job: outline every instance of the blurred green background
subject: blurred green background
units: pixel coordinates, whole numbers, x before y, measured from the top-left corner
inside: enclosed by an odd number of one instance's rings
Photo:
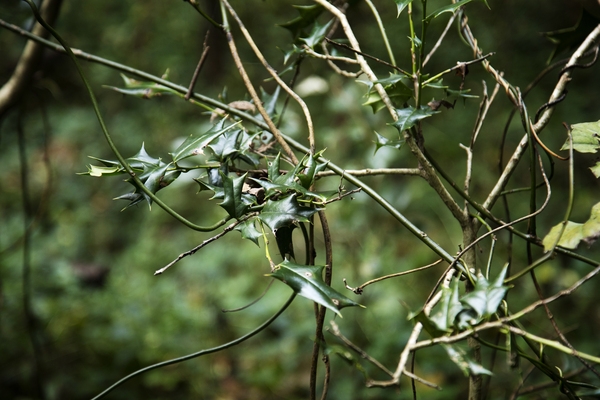
[[[46,399],[90,398],[135,369],[233,340],[262,323],[282,305],[292,291],[277,281],[261,301],[245,311],[224,314],[221,310],[243,306],[260,295],[268,283],[269,266],[261,249],[234,232],[156,277],[153,272],[212,235],[189,230],[155,206],[150,213],[144,203],[121,212],[126,203],[111,200],[131,189],[121,178],[96,178],[78,175],[92,161],[87,156],[114,159],[104,139],[82,84],[69,58],[48,50],[24,98],[0,122],[0,398],[37,399],[35,358],[23,305],[23,266],[29,253],[31,272],[31,299],[42,384]],[[146,373],[110,393],[109,399],[307,399],[309,366],[314,330],[313,304],[300,297],[268,330],[236,348]],[[83,3],[65,0],[55,27],[72,46],[159,76],[169,69],[169,80],[187,86],[199,58],[208,23],[184,1],[143,1],[91,0]],[[398,134],[388,117],[361,105],[367,87],[334,74],[321,61],[307,59],[302,65],[298,81],[317,75],[325,79],[326,92],[305,97],[315,121],[319,149],[327,148],[325,155],[344,168],[414,167],[409,150],[375,149],[373,130],[391,139]],[[343,292],[342,277],[353,287],[381,275],[410,269],[435,261],[435,256],[363,193],[326,207],[334,239],[334,288]],[[582,10],[575,1],[543,1],[489,0],[490,10],[480,1],[467,6],[468,19],[483,50],[497,53],[490,59],[513,85],[525,88],[545,65],[554,46],[539,33],[574,26]],[[208,129],[210,114],[177,98],[168,96],[146,100],[124,96],[102,86],[123,86],[119,73],[103,66],[83,63],[111,132],[124,155],[134,155],[143,143],[153,157],[166,157],[185,136]],[[422,305],[445,266],[388,281],[368,289],[357,300],[368,308],[343,309],[344,319],[336,319],[345,335],[393,370],[412,327],[406,316]],[[423,180],[413,177],[376,177],[364,179],[452,254],[462,241],[460,228]],[[468,144],[479,103],[477,99],[457,103],[454,109],[423,122],[430,151],[457,181],[462,181],[466,162],[458,143]],[[271,0],[231,1],[273,67],[283,70],[283,51],[290,48],[291,35],[278,25],[297,17],[291,5],[311,2]],[[574,123],[598,120],[598,66],[575,72],[567,100],[559,106],[544,136],[547,146],[557,150],[566,138],[560,122]],[[598,354],[597,332],[600,327],[599,295],[587,284],[574,296],[554,305],[561,324],[583,351]],[[481,200],[496,178],[501,133],[512,108],[501,92],[484,126],[475,154],[474,198]],[[227,87],[227,101],[248,99],[221,32],[211,29],[209,57],[196,86],[198,93],[217,98]],[[418,386],[422,399],[464,398],[466,379],[439,347],[418,352],[415,372],[445,388],[442,393]],[[225,212],[196,188],[193,172],[158,195],[176,210],[198,224],[212,224],[225,216]],[[362,399],[413,398],[407,379],[399,389],[366,389],[361,371],[334,356],[330,399]],[[598,182],[588,170],[595,157],[576,156],[576,201],[572,220],[583,221],[598,198]],[[590,267],[559,257],[543,266],[537,275],[548,295],[564,288],[588,272]],[[400,67],[411,68],[406,15],[397,20],[393,0],[377,2]],[[364,52],[387,59],[377,28],[366,4],[360,1],[347,11]],[[454,26],[427,68],[433,73],[473,58]],[[558,163],[550,209],[540,220],[539,233],[559,222],[565,210],[567,166]],[[0,29],[0,83],[10,78],[26,40]],[[507,398],[519,382],[518,373],[509,370],[500,354],[489,398]],[[271,91],[275,88],[235,29],[240,54],[256,85]],[[2,0],[0,18],[26,28],[32,23],[31,14],[25,2]],[[304,124],[300,110],[291,103],[281,130],[306,144]],[[19,125],[26,143],[27,186],[34,217],[28,222],[23,210],[22,164],[19,160]],[[531,111],[546,102],[559,73],[555,69],[526,99]],[[493,83],[478,64],[471,67],[465,86],[480,96],[483,78],[492,91]],[[518,307],[537,299],[530,283],[511,290]],[[527,193],[510,198],[513,219],[528,212]],[[508,131],[506,150],[509,154],[523,133],[516,118]],[[428,46],[432,46],[451,14],[433,21]],[[510,187],[527,185],[527,164],[522,163]],[[543,332],[552,332],[541,311],[528,317],[528,323],[540,325]],[[523,244],[516,242],[514,266],[524,267]],[[218,19],[217,1],[200,1],[200,6]],[[340,178],[327,178],[318,183],[321,189],[336,190]],[[485,263],[490,242],[484,242],[478,259]],[[385,65],[371,64],[381,78],[389,72]],[[30,249],[26,253],[24,229],[30,223]],[[449,75],[444,81],[456,88],[461,78]],[[362,362],[374,379],[386,378]],[[499,255],[494,267],[499,269],[506,259]],[[430,10],[446,3],[429,1]],[[320,241],[317,262],[324,263]],[[598,257],[594,247],[581,252]],[[532,376],[531,381],[545,382],[543,376]]]

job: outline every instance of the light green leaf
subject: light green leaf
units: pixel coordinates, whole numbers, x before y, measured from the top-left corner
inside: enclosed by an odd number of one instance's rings
[[[181,95],[176,91],[174,90],[154,82],[147,82],[139,81],[129,78],[123,74],[121,74],[125,84],[126,89],[109,86],[103,86],[105,87],[127,95],[131,95],[142,98],[147,99],[165,94]]]
[[[414,126],[417,122],[421,120],[429,117],[435,114],[439,113],[439,111],[433,111],[430,107],[421,106],[417,109],[411,106],[403,109],[397,109],[396,111],[398,115],[398,120],[393,124],[398,130],[401,133],[410,128]]]
[[[281,264],[277,265],[272,273],[267,275],[273,277],[283,282],[292,288],[297,294],[315,302],[331,310],[335,313],[341,316],[339,309],[349,306],[362,306],[328,286],[322,279],[322,273],[325,266],[309,266],[292,263],[285,259]]]
[[[572,130],[573,149],[581,153],[596,153],[600,146],[600,121],[592,122],[574,124],[571,126]],[[561,150],[567,150],[571,147],[568,138],[561,148]]]
[[[281,200],[275,201],[268,199],[259,217],[274,233],[282,226],[288,226],[297,222],[309,222],[308,218],[319,210],[315,208],[308,208],[299,206],[295,195],[291,195]]]
[[[600,178],[600,162],[597,162],[595,166],[591,167],[590,168],[590,169],[592,172],[596,177],[596,178]]]
[[[88,165],[88,172],[82,174],[87,174],[91,176],[97,177],[115,175],[121,174],[125,171],[121,166],[106,167],[102,166]]]
[[[413,0],[394,0],[397,6],[397,18],[399,17],[401,13]]]
[[[600,203],[596,203],[592,208],[590,217],[584,224],[567,221],[563,232],[563,223],[556,224],[543,239],[544,251],[550,251],[557,242],[559,246],[569,249],[576,249],[582,240],[589,245],[593,244],[600,235]]]

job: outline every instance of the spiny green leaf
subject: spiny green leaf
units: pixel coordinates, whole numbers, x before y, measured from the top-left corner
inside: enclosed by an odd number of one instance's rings
[[[461,348],[457,346],[448,344],[442,344],[447,353],[452,361],[462,370],[463,374],[467,377],[471,375],[493,375],[492,372],[486,369],[482,366],[468,357],[465,351]]]
[[[376,113],[385,107],[385,105],[376,89],[372,86],[377,83],[381,84],[390,98],[395,104],[401,105],[413,97],[413,92],[409,85],[410,80],[402,75],[390,74],[390,77],[373,82],[368,82],[358,81],[366,84],[369,88],[367,95],[367,100],[362,104],[371,107],[374,113]]]
[[[278,229],[275,234],[277,245],[281,256],[285,259],[295,259],[294,249],[293,245],[292,234],[296,227],[294,224],[289,226],[283,226]]]
[[[152,168],[160,165],[160,158],[155,158],[150,156],[145,149],[144,142],[141,147],[137,154],[131,157],[126,160],[131,167],[131,168],[143,170],[147,168]]]
[[[583,241],[589,245],[593,244],[600,235],[600,203],[596,203],[592,208],[590,217],[584,224],[567,221],[563,232],[563,223],[556,224],[543,239],[544,251],[550,251],[557,242],[559,246],[570,249],[576,249],[580,242]],[[562,231],[562,235],[559,238]]]
[[[573,145],[573,149],[581,153],[596,153],[600,146],[600,120],[595,122],[591,122],[574,124],[571,126],[572,132],[571,130]],[[569,150],[570,146],[568,138],[561,148],[561,150]]]
[[[480,273],[478,276],[473,290],[459,300],[465,306],[473,310],[477,316],[476,321],[470,321],[471,326],[483,320],[488,318],[496,312],[509,287],[503,285],[508,266],[505,266],[496,279],[491,283]],[[460,330],[466,328],[465,326],[459,326]]]
[[[440,15],[447,12],[453,13],[459,8],[466,4],[474,0],[463,0],[456,3],[447,5],[440,8],[436,10],[430,14],[425,18],[425,21],[429,21],[433,19],[438,17]]]
[[[431,315],[430,318],[431,322],[436,326],[438,330],[448,333],[452,331],[457,314],[464,308],[459,300],[458,281],[456,278],[451,285],[451,287],[442,287],[442,297],[440,303],[436,308],[435,314]]]
[[[377,132],[375,130],[376,140],[375,142],[376,146],[375,153],[382,147],[391,147],[399,150],[405,142],[404,140],[400,140],[394,141],[388,139]]]
[[[98,177],[104,176],[118,175],[122,174],[125,170],[119,166],[108,167],[102,166],[88,165],[88,172],[81,174],[87,174],[91,176]]]
[[[320,209],[301,207],[298,203],[295,195],[291,195],[281,200],[276,201],[268,200],[258,217],[275,233],[281,226],[288,226],[296,222],[309,222],[308,218],[318,211]]]
[[[323,41],[326,34],[333,22],[333,20],[331,20],[324,25],[320,25],[317,21],[313,27],[313,28],[308,36],[299,39],[306,44],[309,48],[314,49],[314,47]]]
[[[244,182],[247,176],[247,173],[239,177],[232,179],[228,176],[222,173],[221,175],[223,182],[224,197],[223,202],[218,204],[227,211],[231,217],[238,219],[245,214],[249,207],[248,202],[244,201],[242,194],[242,190]]]
[[[273,277],[285,283],[293,289],[297,294],[315,302],[331,310],[335,313],[341,316],[339,309],[349,306],[362,306],[333,289],[324,282],[322,278],[322,273],[325,266],[309,266],[292,263],[285,259],[281,264],[277,265],[272,273],[267,275]]]
[[[224,121],[223,119],[220,123],[214,125],[209,131],[199,134],[192,134],[176,149],[174,153],[171,153],[173,160],[175,163],[192,156],[200,154],[204,154],[204,150],[208,144],[221,135],[239,124],[239,122],[223,127]]]
[[[165,94],[170,94],[179,95],[179,92],[154,82],[145,82],[139,81],[129,78],[123,74],[121,74],[125,84],[126,89],[110,86],[104,86],[123,94],[130,95],[142,98],[147,99]]]
[[[249,219],[237,225],[234,229],[241,232],[242,238],[251,240],[253,242],[259,247],[259,243],[258,239],[262,237],[262,234],[256,229],[255,224],[255,219]]]
[[[397,18],[399,17],[401,13],[413,0],[394,0],[397,6]]]
[[[283,27],[291,32],[294,39],[298,38],[302,34],[302,30],[312,24],[323,11],[325,9],[319,5],[311,5],[307,6],[301,5],[292,5],[298,11],[299,15],[298,17],[279,26]]]
[[[393,124],[398,130],[401,133],[408,129],[412,127],[419,121],[425,118],[427,118],[435,114],[439,113],[439,111],[432,111],[430,107],[421,106],[417,109],[411,106],[403,109],[396,110],[398,115],[398,120]]]
[[[276,157],[271,161],[267,163],[268,171],[268,177],[271,182],[274,182],[280,175],[280,158],[281,154],[279,152]]]
[[[314,156],[310,154],[301,161],[303,168],[302,172],[298,173],[297,176],[302,186],[307,189],[313,184],[316,174],[322,171],[327,167],[327,163],[320,163],[315,159],[319,157],[323,154],[324,150],[317,152]]]

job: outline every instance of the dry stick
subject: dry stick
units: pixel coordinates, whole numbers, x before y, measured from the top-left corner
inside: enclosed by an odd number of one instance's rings
[[[222,232],[202,242],[202,243],[190,250],[180,254],[178,257],[162,268],[158,270],[154,273],[155,276],[163,273],[169,268],[173,265],[178,262],[185,257],[190,256],[194,254],[199,250],[209,244],[219,239],[225,235],[233,230],[236,226],[250,218],[256,215],[256,212],[248,215],[244,218],[239,220],[224,228]]]
[[[284,151],[287,156],[291,159],[294,164],[298,164],[298,160],[294,153],[281,134],[266,111],[260,99],[249,78],[238,53],[233,37],[229,28],[225,28],[225,31],[229,48],[239,73],[243,81],[259,112],[268,126],[270,131],[274,136]]]
[[[432,263],[422,267],[415,268],[410,270],[392,274],[380,277],[366,282],[359,286],[355,288],[350,287],[347,283],[345,278],[343,279],[346,289],[353,291],[356,294],[361,295],[363,292],[363,288],[371,284],[391,278],[397,277],[409,274],[427,269],[432,267],[438,264],[444,260],[440,259]]]
[[[414,343],[411,347],[412,351],[442,343],[451,344],[463,340],[472,335],[478,332],[494,328],[501,328],[507,323],[518,319],[532,312],[536,309],[545,304],[549,304],[562,297],[569,295],[579,288],[584,283],[592,278],[600,272],[600,265],[568,288],[556,293],[556,294],[543,300],[539,300],[534,303],[515,313],[506,317],[500,318],[498,320],[471,327],[471,329],[462,332],[451,336],[445,336]]]
[[[227,0],[221,0],[237,23],[243,35],[262,65],[278,84],[281,87],[297,102],[303,111],[307,124],[309,136],[309,146],[311,154],[314,154],[316,146],[315,143],[314,128],[310,112],[306,104],[279,76],[276,70],[272,68],[258,48],[253,39],[245,27],[243,23],[233,8],[232,8]],[[297,160],[293,162],[297,164]]]
[[[322,59],[332,61],[337,61],[346,63],[351,64],[358,64],[358,60],[346,57],[336,56],[332,56],[328,54],[321,54],[316,52],[306,45],[304,45],[303,48],[306,53],[311,56],[318,59]]]
[[[391,377],[394,374],[376,359],[371,356],[343,335],[340,330],[338,325],[332,320],[330,323],[332,329],[330,331],[333,335],[340,339],[346,346],[353,350],[357,353],[364,359],[368,361],[380,369]],[[406,376],[427,386],[438,390],[442,389],[437,385],[413,374],[407,370],[403,371]]]
[[[184,97],[187,102],[193,94],[195,85],[201,69],[203,65],[207,55],[210,47],[207,44],[209,33],[211,31],[207,31],[205,37],[203,44],[203,50],[199,61],[194,72],[192,79],[189,86],[188,91]]]

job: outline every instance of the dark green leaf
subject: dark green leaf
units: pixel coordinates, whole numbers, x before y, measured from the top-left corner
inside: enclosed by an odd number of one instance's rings
[[[269,226],[274,233],[282,226],[288,226],[297,222],[309,222],[308,218],[319,210],[315,208],[308,208],[299,206],[295,195],[291,195],[281,200],[275,201],[268,199],[259,217],[265,224]]]
[[[581,153],[596,153],[600,146],[600,120],[595,122],[591,122],[574,124],[571,126],[572,132],[571,130],[573,145],[573,149]],[[561,148],[561,150],[569,150],[570,146],[568,138]]]
[[[245,174],[239,177],[232,179],[228,176],[224,174],[221,174],[223,182],[224,197],[223,202],[218,204],[227,211],[231,217],[238,219],[244,215],[249,208],[249,204],[242,198],[242,190],[247,174]]]
[[[281,264],[277,265],[272,273],[268,274],[285,283],[293,289],[297,294],[315,302],[331,310],[335,313],[341,316],[339,309],[349,306],[362,306],[326,285],[322,278],[322,273],[325,266],[310,266],[295,264],[285,260]]]
[[[374,132],[376,136],[376,140],[375,142],[376,146],[375,153],[382,147],[391,147],[399,150],[405,142],[404,140],[400,140],[394,141],[388,139],[378,133],[379,132]]]
[[[258,239],[262,237],[262,234],[256,229],[255,224],[255,219],[251,219],[243,222],[236,226],[235,229],[241,232],[242,238],[251,240],[253,242],[259,247],[259,243]]]
[[[324,25],[320,25],[317,21],[313,27],[313,28],[308,36],[300,38],[301,41],[305,43],[308,47],[312,49],[321,42],[324,38],[329,28],[333,22],[333,19]]]
[[[171,154],[175,163],[192,156],[200,154],[204,154],[204,150],[206,146],[219,136],[239,124],[237,123],[224,127],[223,126],[224,120],[213,126],[209,131],[199,134],[192,134]]]
[[[298,17],[288,22],[278,25],[290,31],[294,39],[298,38],[301,34],[303,29],[311,25],[323,11],[324,9],[321,5],[311,5],[307,6],[301,5],[294,5],[293,7],[298,11],[299,15]]]
[[[429,21],[433,19],[438,17],[440,15],[447,12],[453,13],[459,8],[466,4],[474,0],[462,0],[462,1],[452,4],[447,5],[440,8],[428,15],[425,19],[425,21]]]
[[[401,105],[413,97],[413,90],[408,86],[409,82],[408,78],[398,75],[390,74],[390,77],[374,82],[368,82],[369,90],[367,94],[367,100],[362,104],[371,107],[374,113],[375,113],[384,108],[385,106],[379,94],[373,86],[376,83],[383,85],[386,92],[394,104]]]
[[[283,226],[278,229],[275,234],[277,245],[281,256],[285,259],[295,259],[292,236],[293,232],[297,225],[291,225],[289,226]]]
[[[432,111],[430,107],[421,106],[418,110],[411,106],[403,109],[396,110],[398,115],[398,120],[393,124],[398,130],[401,133],[408,129],[412,127],[419,121],[425,118],[427,118],[435,114],[439,113],[439,111]]]

